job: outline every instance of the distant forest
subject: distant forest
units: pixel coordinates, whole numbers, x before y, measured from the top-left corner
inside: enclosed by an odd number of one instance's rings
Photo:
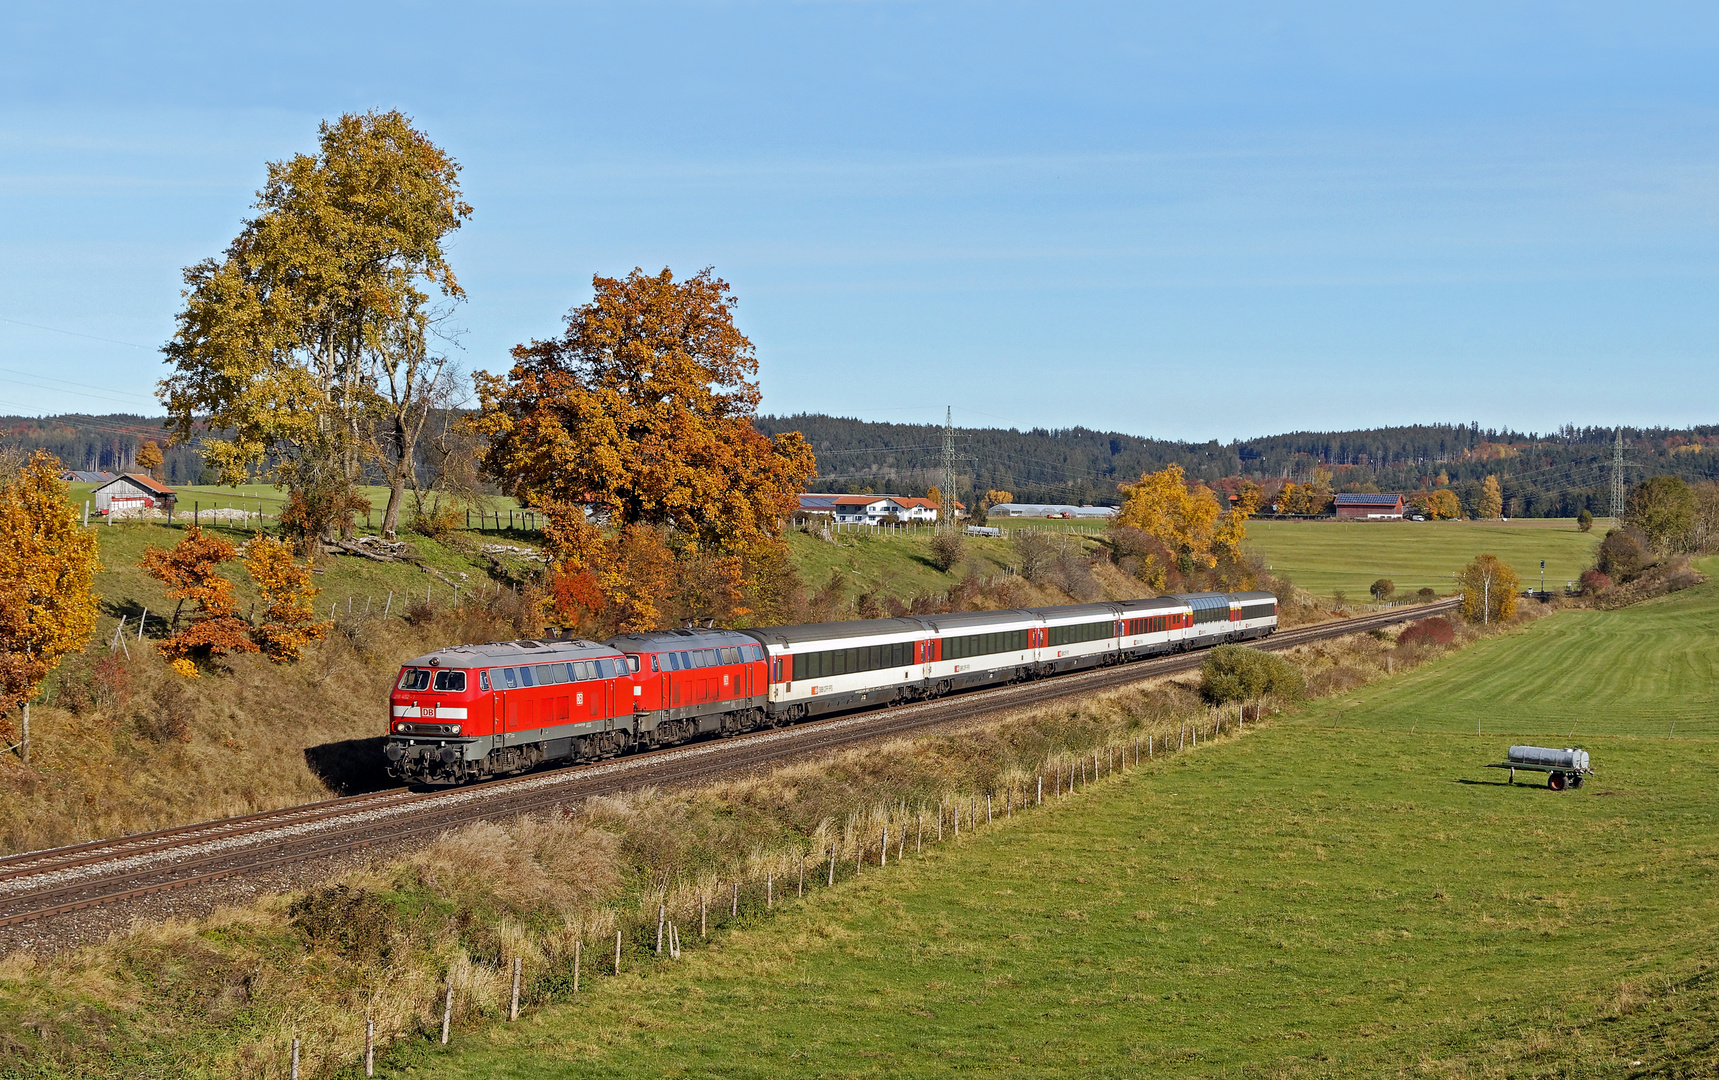
[[[1089,429],[957,429],[957,495],[965,501],[990,489],[1011,491],[1017,501],[1113,505],[1121,501],[1120,485],[1175,462],[1191,478],[1228,490],[1245,478],[1261,482],[1270,490],[1284,480],[1307,482],[1319,466],[1330,470],[1335,491],[1412,492],[1436,486],[1451,486],[1470,514],[1477,506],[1482,482],[1488,474],[1499,476],[1509,516],[1572,516],[1584,508],[1603,516],[1609,509],[1614,429],[1566,427],[1550,435],[1483,428],[1476,424],[1438,424],[1328,432],[1300,432],[1227,442],[1185,443]],[[765,433],[802,431],[819,457],[819,489],[838,492],[887,491],[916,495],[940,481],[943,431],[940,426],[879,423],[814,414],[759,417],[756,425]],[[1719,479],[1719,425],[1689,429],[1624,429],[1627,481],[1668,473],[1689,481]]]
[[[1499,476],[1509,516],[1572,516],[1585,507],[1598,515],[1608,512],[1614,430],[1566,427],[1550,435],[1481,428],[1477,425],[1439,424],[1329,432],[1300,432],[1227,442],[1187,443],[1085,429],[957,429],[957,497],[972,505],[988,490],[1008,490],[1018,501],[1116,505],[1121,499],[1120,485],[1175,462],[1193,479],[1229,490],[1247,478],[1273,489],[1281,480],[1308,481],[1319,466],[1330,470],[1335,491],[1411,492],[1448,484],[1472,513],[1486,475]],[[796,430],[804,434],[818,455],[820,491],[920,494],[940,482],[943,434],[940,426],[880,423],[816,414],[758,417],[756,427],[767,435]],[[152,438],[164,449],[163,479],[170,484],[192,484],[204,479],[202,459],[193,446],[168,447],[162,419],[126,414],[0,418],[0,444],[52,450],[68,468],[113,471],[133,469],[138,446]],[[1719,479],[1719,425],[1688,429],[1624,429],[1628,481],[1669,473],[1690,481]]]

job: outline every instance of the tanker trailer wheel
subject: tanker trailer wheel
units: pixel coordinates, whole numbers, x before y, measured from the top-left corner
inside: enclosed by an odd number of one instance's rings
[[[1572,789],[1579,788],[1584,784],[1584,776],[1580,773],[1574,773],[1570,775],[1570,781],[1569,785]]]
[[[1558,772],[1553,772],[1548,775],[1548,788],[1554,791],[1561,791],[1565,789],[1566,783],[1566,778],[1564,773]]]

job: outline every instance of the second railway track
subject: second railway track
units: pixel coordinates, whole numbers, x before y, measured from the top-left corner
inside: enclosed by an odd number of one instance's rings
[[[400,788],[244,816],[0,858],[0,928],[149,896],[444,831],[473,821],[498,819],[650,784],[684,786],[802,755],[1002,711],[1017,709],[1198,668],[1204,654],[1186,653],[1044,680],[1012,685],[632,755],[588,765],[547,770],[470,787],[420,792]],[[1278,650],[1441,614],[1454,607],[1455,600],[1279,632],[1256,647]]]

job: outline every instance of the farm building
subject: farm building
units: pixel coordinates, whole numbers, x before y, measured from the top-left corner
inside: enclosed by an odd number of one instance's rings
[[[60,475],[60,480],[72,483],[86,483],[101,484],[115,479],[116,474],[102,471],[70,470],[63,470]]]
[[[1404,515],[1404,503],[1402,494],[1358,493],[1344,493],[1335,496],[1336,517],[1340,520],[1401,520]]]
[[[810,493],[799,496],[799,514],[828,513],[837,524],[860,524],[877,525],[891,519],[899,523],[934,522],[937,518],[937,507],[930,499],[892,495],[846,495]],[[958,501],[956,515],[960,516],[961,505]]]
[[[176,501],[176,493],[143,474],[125,473],[93,489],[91,495],[97,512],[104,515],[114,510],[154,508],[170,511]]]

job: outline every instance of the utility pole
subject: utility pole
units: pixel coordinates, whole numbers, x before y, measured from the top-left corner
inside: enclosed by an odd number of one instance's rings
[[[946,422],[943,434],[943,450],[942,454],[943,486],[941,490],[944,506],[944,525],[951,530],[955,527],[955,498],[954,494],[956,453],[952,423],[952,406],[946,406]]]
[[[1624,465],[1624,444],[1620,426],[1616,429],[1611,480],[1611,515],[1615,521],[1621,522],[1625,509],[1625,487],[1623,475]]]

